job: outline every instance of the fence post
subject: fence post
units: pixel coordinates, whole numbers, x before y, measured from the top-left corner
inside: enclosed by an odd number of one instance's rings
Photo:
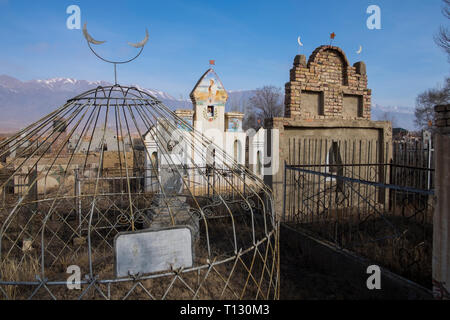
[[[38,176],[38,169],[37,164],[31,168],[30,169],[30,173],[28,179],[28,188],[30,189],[28,192],[29,199],[31,203],[30,207],[32,211],[37,211],[38,209],[38,180],[37,182]]]
[[[286,222],[286,199],[287,181],[286,176],[287,172],[287,168],[286,161],[284,161],[284,169],[283,186],[284,191],[283,194],[283,215],[282,222]]]
[[[427,187],[429,191],[431,188],[431,170],[432,166],[431,164],[433,157],[432,159],[432,154],[434,151],[433,142],[430,135],[429,135],[427,140],[428,142],[428,147],[427,145],[428,151],[428,155],[427,153],[428,159],[427,166],[428,170],[427,175]]]
[[[245,198],[246,194],[246,180],[245,182],[246,178],[246,172],[244,168],[243,173],[243,194]]]
[[[76,205],[78,218],[80,237],[81,237],[82,217],[81,198],[81,190],[80,177],[80,173],[79,168],[75,168],[75,175],[74,179],[75,181],[75,185],[74,189]]]
[[[435,137],[435,186],[436,202],[435,211],[433,217],[433,257],[432,261],[433,267],[432,276],[433,286],[433,294],[435,299],[450,300],[450,105],[435,106],[435,114],[437,130]]]

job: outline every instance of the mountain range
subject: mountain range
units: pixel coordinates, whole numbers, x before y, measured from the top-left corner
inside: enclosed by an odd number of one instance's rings
[[[13,77],[5,75],[0,75],[0,133],[13,132],[39,119],[64,104],[67,100],[76,96],[88,90],[101,86],[107,86],[112,84],[104,81],[95,81],[79,80],[67,78],[58,78],[43,80],[39,80],[21,81]],[[372,107],[372,120],[392,120],[395,127],[401,127],[410,130],[414,130],[414,112],[411,108],[403,107],[387,107],[374,104]],[[178,99],[162,91],[142,88],[136,85],[132,85],[137,88],[146,92],[152,95],[173,110],[182,108],[187,109],[192,108],[191,101]],[[229,91],[229,100],[227,106],[227,110],[245,111],[245,106],[248,105],[248,100],[254,95],[255,90]]]

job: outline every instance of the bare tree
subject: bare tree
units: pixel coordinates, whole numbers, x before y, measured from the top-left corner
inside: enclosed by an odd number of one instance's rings
[[[450,103],[450,78],[446,78],[445,82],[443,87],[439,86],[433,89],[429,89],[420,94],[416,99],[415,122],[418,127],[423,128],[427,128],[430,121],[433,121],[434,117],[434,106],[442,104],[446,104]]]
[[[251,128],[252,128],[257,131],[261,126],[258,122],[258,118],[256,113],[250,103],[248,99],[247,101],[243,102],[244,119],[243,120],[243,128],[245,131]]]
[[[250,100],[250,102],[254,108],[257,114],[257,117],[262,121],[268,118],[281,117],[283,114],[283,95],[281,89],[273,86],[264,86],[264,87],[257,89],[254,96]]]
[[[256,132],[261,127],[258,123],[258,120],[255,114],[255,113],[252,112],[245,115],[243,122],[243,130],[245,130],[245,131],[251,128],[255,130]]]
[[[450,103],[450,78],[446,78],[443,88],[439,86],[436,88],[427,90],[420,94],[416,97],[415,122],[417,126],[424,129],[430,126],[428,125],[434,121],[434,106],[441,104],[446,104]],[[436,44],[442,48],[447,54],[450,62],[450,31],[447,27],[441,26],[439,32],[435,37]],[[442,12],[445,17],[450,20],[450,0],[443,0],[444,5],[442,9]]]
[[[435,40],[436,44],[442,48],[447,54],[450,61],[450,32],[449,28],[442,26],[441,25],[439,33],[435,36]],[[450,0],[443,0],[444,4],[444,6],[442,10],[443,15],[448,19],[450,19]]]

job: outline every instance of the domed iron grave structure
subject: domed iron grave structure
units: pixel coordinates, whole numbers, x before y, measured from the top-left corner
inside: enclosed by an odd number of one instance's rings
[[[279,265],[278,230],[273,209],[271,190],[256,176],[155,98],[143,90],[117,85],[95,88],[72,99],[58,109],[22,130],[0,144],[0,157],[5,159],[0,168],[0,299],[277,299],[279,295]],[[158,151],[150,155],[144,140],[149,134]],[[213,161],[204,152],[212,146],[216,149]]]

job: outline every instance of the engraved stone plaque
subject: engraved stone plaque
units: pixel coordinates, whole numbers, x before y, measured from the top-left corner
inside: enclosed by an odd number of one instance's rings
[[[117,277],[126,277],[130,275],[154,273],[169,270],[172,268],[177,269],[182,267],[189,268],[193,266],[193,247],[192,232],[190,228],[186,226],[181,226],[177,227],[122,233],[118,234],[115,239],[115,272]]]

